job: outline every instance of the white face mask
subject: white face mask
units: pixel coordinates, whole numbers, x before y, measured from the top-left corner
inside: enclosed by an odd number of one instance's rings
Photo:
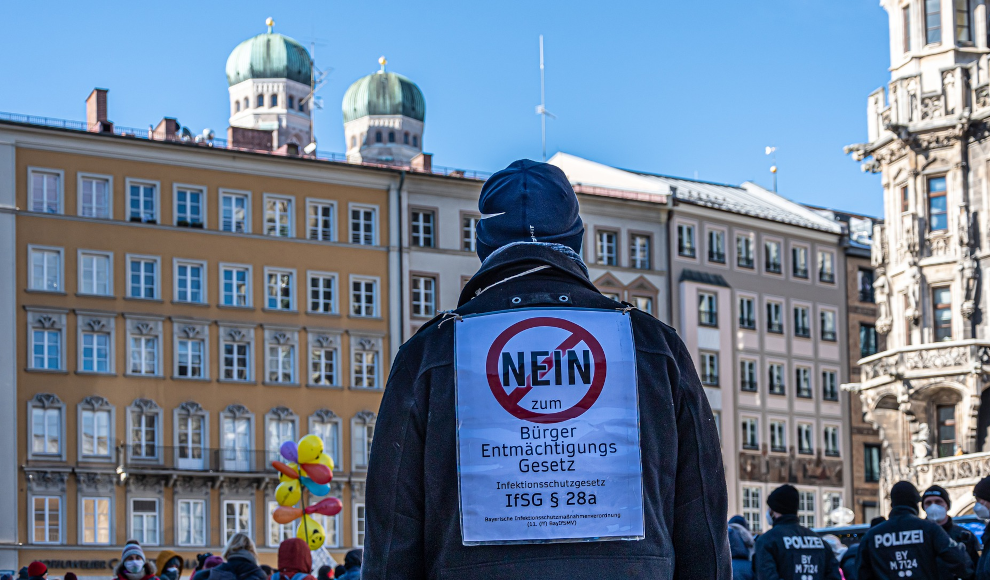
[[[927,514],[927,518],[936,523],[940,522],[947,517],[947,512],[946,508],[938,504],[933,503],[926,507],[925,510]]]
[[[987,508],[984,504],[977,502],[973,509],[974,513],[979,519],[984,520],[990,520],[990,508]]]
[[[144,561],[140,559],[135,560],[129,560],[124,562],[124,566],[127,571],[132,573],[136,573],[142,570],[144,565]]]
[[[771,510],[768,509],[765,514],[768,525],[772,527],[774,522],[774,520],[771,514]]]
[[[174,567],[169,567],[164,570],[170,574],[175,575],[179,574],[178,573],[178,568],[173,566]]]

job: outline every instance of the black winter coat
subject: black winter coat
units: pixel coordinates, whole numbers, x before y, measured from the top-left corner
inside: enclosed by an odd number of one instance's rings
[[[207,579],[211,576],[219,578],[224,578],[231,574],[238,580],[269,580],[264,571],[249,557],[240,556],[241,552],[233,552],[226,562],[208,570],[200,571],[207,573]]]
[[[982,537],[983,545],[983,550],[975,568],[975,580],[990,580],[990,545],[988,545],[988,540],[990,540],[990,532],[985,531]]]
[[[904,580],[910,570],[910,578],[953,580],[957,578],[969,578],[972,574],[972,562],[962,546],[953,541],[939,524],[917,517],[917,509],[907,506],[893,507],[887,521],[870,529],[861,541],[860,546],[858,580]]]
[[[798,524],[797,515],[782,515],[775,520],[772,529],[762,535],[757,539],[754,557],[754,566],[757,580],[840,580],[839,565],[831,548],[823,541],[819,535],[807,528]]]
[[[948,517],[946,522],[941,527],[948,533],[950,538],[965,547],[965,550],[969,556],[974,570],[979,559],[979,543],[975,535],[966,528],[954,524],[951,517]]]
[[[848,548],[840,560],[840,568],[845,580],[858,580],[858,568],[857,568],[859,548],[860,544],[856,543]]]
[[[644,496],[645,540],[487,546],[463,546],[460,527],[455,414],[454,321],[431,320],[397,353],[380,408],[368,471],[366,499],[367,528],[362,579],[447,579],[530,578],[576,580],[622,577],[730,580],[731,570],[726,531],[727,496],[719,441],[713,415],[690,355],[674,330],[646,313],[634,310],[630,313],[636,346]],[[563,253],[538,243],[509,246],[492,255],[463,289],[457,314],[497,312],[517,307],[563,306],[616,309],[624,306],[601,295],[578,264]],[[550,267],[509,280],[513,276],[541,266]]]

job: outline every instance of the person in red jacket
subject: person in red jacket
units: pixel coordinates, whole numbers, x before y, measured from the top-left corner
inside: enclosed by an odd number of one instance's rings
[[[272,575],[272,580],[317,580],[311,575],[312,569],[312,555],[306,542],[299,538],[293,538],[282,541],[279,546],[278,553],[278,571]]]

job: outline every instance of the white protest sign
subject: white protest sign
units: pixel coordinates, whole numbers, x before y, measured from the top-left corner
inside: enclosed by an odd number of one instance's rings
[[[644,538],[644,519],[636,363],[630,317],[622,312],[574,309],[515,310],[462,318],[455,325],[455,350],[458,452],[462,537],[464,545],[566,541],[594,541]]]

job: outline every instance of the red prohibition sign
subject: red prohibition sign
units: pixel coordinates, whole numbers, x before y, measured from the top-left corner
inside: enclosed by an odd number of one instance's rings
[[[496,338],[489,351],[486,363],[486,368],[490,389],[498,402],[507,412],[520,419],[542,424],[553,424],[577,417],[591,408],[602,392],[606,375],[606,359],[604,351],[600,344],[590,332],[575,323],[562,319],[547,317],[537,317],[516,323],[506,329]],[[591,384],[586,394],[573,407],[552,413],[539,413],[524,408],[517,403],[534,387],[528,385],[516,388],[511,392],[507,392],[499,380],[499,361],[502,350],[509,340],[522,332],[537,327],[553,327],[569,331],[571,335],[559,346],[553,350],[567,350],[583,342],[590,348],[594,362],[594,372]]]

